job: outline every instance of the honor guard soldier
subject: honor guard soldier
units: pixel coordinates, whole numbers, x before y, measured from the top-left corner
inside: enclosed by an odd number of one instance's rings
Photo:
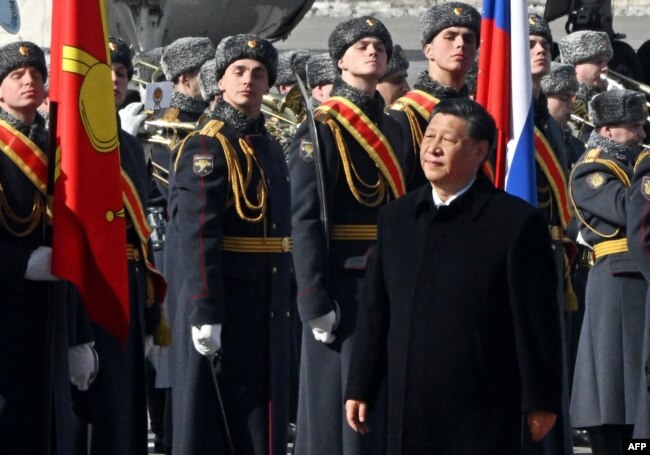
[[[389,106],[402,96],[406,94],[410,89],[407,79],[408,75],[409,62],[404,51],[400,45],[396,44],[393,49],[393,53],[389,62],[387,71],[378,83],[377,88],[384,100],[386,106]]]
[[[311,97],[310,104],[312,109],[318,106],[329,98],[337,74],[335,70],[331,57],[326,53],[311,56],[307,63],[306,71],[308,86],[311,92]]]
[[[397,154],[403,142],[399,126],[384,113],[384,102],[375,87],[385,71],[392,52],[392,39],[384,24],[374,17],[364,16],[339,23],[329,36],[329,52],[339,76],[334,83],[330,98],[315,110],[315,124],[305,122],[300,128],[291,146],[289,166],[292,185],[292,222],[296,254],[294,260],[298,290],[297,303],[303,327],[297,430],[295,452],[303,454],[361,454],[363,440],[346,425],[342,408],[349,359],[354,337],[359,282],[365,274],[368,251],[376,239],[376,225],[379,208],[390,200],[405,194],[405,184]],[[384,410],[377,406],[377,426],[383,418]],[[382,447],[367,448],[364,453],[381,453]]]
[[[262,99],[276,79],[277,52],[269,41],[254,35],[237,35],[224,38],[218,45],[216,53],[216,78],[223,96],[202,129],[189,135],[174,158],[171,176],[168,234],[165,251],[170,281],[170,299],[176,308],[173,330],[172,357],[174,413],[173,454],[221,453],[261,454],[286,455],[288,420],[291,258],[290,193],[287,168],[278,143],[267,134],[261,112]]]
[[[85,391],[96,372],[90,327],[83,324],[78,325],[84,331],[75,331],[78,320],[68,296],[71,285],[61,282],[51,273],[51,248],[45,245],[46,206],[47,168],[48,158],[46,122],[37,109],[44,100],[47,70],[44,52],[32,42],[18,41],[0,47],[0,139],[3,145],[0,151],[0,445],[0,453],[24,455],[43,453],[51,447],[61,453],[68,453],[72,450],[73,436],[70,430],[73,420],[70,398],[70,382]],[[48,408],[43,395],[50,386],[52,395],[52,409]],[[46,433],[46,419],[51,419],[57,430]],[[50,339],[47,334],[55,320],[55,335]]]
[[[561,318],[560,324],[562,331],[563,385],[563,409],[558,418],[557,424],[541,444],[534,444],[525,431],[524,444],[524,454],[528,455],[538,453],[568,455],[572,453],[568,410],[569,396],[566,348],[567,330],[565,319],[569,310],[573,311],[575,306],[575,296],[570,285],[568,269],[565,270],[565,253],[564,242],[568,241],[566,231],[570,217],[567,189],[568,166],[564,148],[564,138],[561,128],[549,113],[546,97],[542,91],[541,81],[550,72],[551,62],[552,33],[548,24],[542,17],[535,13],[528,16],[529,34],[529,54],[531,70],[532,94],[534,121],[534,138],[536,171],[537,205],[545,214],[552,240],[557,275],[557,301],[560,306],[558,313]]]
[[[576,105],[573,114],[584,121],[576,123],[574,129],[578,132],[577,137],[585,143],[589,139],[592,128],[589,124],[588,109],[588,104],[592,97],[599,93],[601,93],[607,89],[607,83],[601,76],[607,72],[609,62],[614,54],[608,35],[604,32],[586,30],[573,33],[562,38],[558,43],[562,62],[574,65],[579,86]]]
[[[635,259],[647,283],[650,283],[650,231],[649,227],[650,199],[650,149],[646,146],[636,161],[630,191],[630,200],[628,210],[628,248]],[[650,439],[650,291],[646,295],[645,308],[645,326],[643,334],[643,339],[638,401],[638,407],[636,415],[633,437],[640,439]]]
[[[96,324],[92,325],[100,366],[97,378],[84,394],[78,394],[77,405],[85,421],[92,424],[89,447],[91,455],[114,454],[135,455],[145,453],[147,446],[147,415],[145,381],[145,352],[154,344],[169,344],[168,323],[161,321],[161,306],[164,295],[165,283],[160,274],[153,268],[149,244],[149,227],[146,223],[144,210],[150,178],[143,151],[137,139],[120,128],[119,133],[120,159],[124,181],[124,195],[131,203],[124,206],[127,222],[125,259],[128,265],[130,322],[126,342],[122,343],[115,336]],[[122,39],[111,37],[108,44],[111,55],[111,68],[116,107],[123,103],[133,71],[130,49]]]
[[[441,98],[468,97],[469,92],[464,80],[473,65],[479,42],[481,15],[476,9],[467,4],[459,2],[449,2],[437,5],[426,11],[420,19],[420,42],[425,56],[428,62],[428,68],[419,75],[411,91],[401,98],[389,108],[388,113],[391,117],[399,122],[408,145],[404,152],[405,158],[404,170],[407,181],[407,189],[417,188],[426,182],[420,163],[419,156],[420,144],[432,111]]]
[[[586,309],[579,342],[571,402],[572,426],[588,430],[594,454],[618,455],[626,452],[624,442],[631,437],[637,409],[642,366],[641,349],[645,316],[645,301],[647,286],[639,267],[628,251],[627,227],[632,166],[640,151],[640,144],[645,137],[643,126],[648,114],[645,95],[629,90],[611,90],[595,96],[589,104],[589,115],[595,127],[587,143],[587,152],[574,167],[570,180],[570,195],[576,217],[580,220],[580,241],[592,247],[595,261],[588,275],[586,294]]]

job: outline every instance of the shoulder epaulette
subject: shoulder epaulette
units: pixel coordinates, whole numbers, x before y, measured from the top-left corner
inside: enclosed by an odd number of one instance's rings
[[[594,148],[589,150],[588,150],[583,161],[583,162],[587,163],[590,162],[594,162],[599,157],[602,152],[602,150],[598,148]]]
[[[224,126],[224,122],[220,120],[210,120],[202,128],[198,134],[211,137],[216,137],[217,135]]]
[[[597,163],[605,166],[610,169],[617,178],[627,187],[631,186],[630,178],[617,162],[609,159],[604,159],[599,156],[602,154],[602,149],[594,148],[587,151],[584,159],[577,164],[576,169],[579,165],[591,163]]]
[[[640,162],[641,162],[645,159],[647,159],[650,155],[650,150],[646,149],[644,151],[639,154],[635,162],[634,169],[636,172],[636,169]]]
[[[164,121],[173,122],[177,121],[180,114],[180,110],[178,108],[168,107],[165,112],[162,118]]]

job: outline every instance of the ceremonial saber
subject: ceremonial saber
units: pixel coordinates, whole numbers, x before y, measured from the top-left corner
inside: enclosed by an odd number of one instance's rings
[[[227,419],[225,410],[218,382],[216,375],[217,372],[215,366],[217,361],[219,362],[219,354],[212,354],[205,357],[208,362],[210,367],[211,376],[211,380],[216,392],[220,413],[222,417],[225,432],[227,440],[231,455],[235,455],[235,452]]]

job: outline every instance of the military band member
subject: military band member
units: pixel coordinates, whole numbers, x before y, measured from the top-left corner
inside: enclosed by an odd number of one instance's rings
[[[280,94],[287,94],[296,85],[297,81],[296,74],[306,85],[306,65],[310,58],[310,52],[303,49],[284,51],[279,55],[278,62],[277,79],[275,83],[276,88]]]
[[[202,64],[199,74],[199,84],[202,98],[208,105],[206,109],[208,113],[213,110],[221,95],[216,78],[216,63],[215,59],[211,59]]]
[[[411,91],[397,101],[388,111],[389,115],[398,122],[409,145],[404,152],[404,170],[408,190],[416,188],[425,183],[426,179],[419,164],[419,146],[431,112],[440,99],[458,97],[468,97],[469,92],[464,80],[473,65],[479,42],[481,15],[476,9],[467,4],[459,2],[448,2],[439,4],[427,10],[420,19],[420,42],[425,56],[428,62],[428,68],[419,75]]]
[[[326,53],[311,56],[307,63],[306,71],[308,87],[311,92],[311,107],[315,108],[329,98],[337,74],[334,67],[331,57]]]
[[[224,38],[218,45],[216,53],[216,78],[223,96],[202,129],[190,135],[180,148],[173,162],[169,204],[168,240],[165,251],[170,281],[170,297],[177,309],[173,326],[172,358],[174,413],[173,454],[229,453],[231,443],[237,454],[285,454],[287,445],[290,321],[291,237],[288,172],[279,145],[266,131],[261,108],[263,95],[272,87],[276,77],[277,52],[270,42],[255,35],[237,35]]]
[[[536,170],[537,205],[545,214],[552,240],[557,276],[557,299],[561,321],[563,345],[562,355],[563,361],[563,411],[558,417],[558,423],[541,444],[534,444],[525,437],[524,454],[539,453],[568,454],[572,452],[570,437],[570,428],[568,410],[569,396],[566,340],[570,338],[566,331],[570,326],[565,322],[569,312],[574,310],[575,297],[570,286],[568,271],[565,267],[565,250],[566,230],[570,217],[567,193],[568,166],[564,146],[564,139],[561,128],[549,113],[546,97],[542,91],[542,78],[550,72],[551,64],[551,55],[550,51],[553,41],[551,30],[547,22],[538,14],[531,14],[528,19],[529,27],[529,53],[531,70],[533,110],[534,116],[534,138]],[[572,302],[572,307],[568,307],[567,302]]]
[[[562,62],[574,65],[579,86],[574,114],[589,122],[588,113],[588,104],[592,97],[599,93],[601,93],[607,89],[607,83],[601,76],[608,70],[608,64],[614,53],[608,35],[604,32],[586,30],[573,33],[562,38],[558,43]],[[585,123],[574,125],[580,140],[586,142],[589,138],[592,128]]]
[[[594,455],[625,453],[624,441],[631,436],[637,410],[640,374],[642,366],[641,349],[645,316],[644,304],[647,286],[639,267],[628,252],[627,227],[632,166],[640,151],[639,145],[645,137],[643,126],[648,114],[644,95],[630,90],[611,90],[595,96],[589,104],[589,115],[595,127],[587,144],[587,151],[581,160],[575,165],[570,177],[570,193],[575,215],[580,221],[580,240],[593,247],[595,262],[588,276],[586,295],[586,310],[579,342],[571,402],[572,426],[588,430]]]
[[[392,52],[392,39],[384,24],[374,17],[364,16],[339,23],[329,36],[329,53],[340,77],[334,83],[330,98],[315,110],[317,138],[311,137],[306,123],[300,127],[291,146],[289,166],[292,184],[292,222],[296,254],[294,260],[298,290],[297,303],[303,327],[297,431],[295,453],[314,455],[381,453],[384,447],[362,448],[363,440],[346,425],[342,406],[350,354],[353,342],[357,307],[356,295],[366,267],[366,253],[376,239],[376,224],[379,207],[404,193],[405,185],[397,154],[402,142],[399,126],[384,114],[384,102],[375,87],[385,71]],[[383,417],[383,409],[377,408],[378,423]],[[320,153],[313,152],[316,145]]]
[[[402,96],[406,94],[410,89],[407,79],[408,75],[409,62],[401,45],[395,44],[393,49],[393,53],[389,62],[388,67],[386,72],[377,85],[377,89],[383,97],[386,106],[390,106]]]
[[[154,333],[161,336],[160,305],[164,296],[164,281],[159,273],[153,268],[148,235],[149,228],[144,221],[145,217],[144,210],[150,178],[143,151],[137,139],[119,128],[120,163],[125,181],[124,194],[132,202],[126,206],[125,213],[127,221],[125,258],[128,266],[130,324],[125,344],[96,323],[92,325],[100,366],[97,378],[83,394],[78,395],[78,407],[85,410],[82,417],[88,423],[92,423],[90,434],[90,454],[119,454],[132,455],[146,453],[147,445],[147,416],[145,382],[145,351],[153,345]],[[130,48],[122,39],[111,37],[108,44],[111,55],[111,69],[116,107],[123,103],[133,71]],[[165,340],[158,336],[156,343],[169,343],[167,335]],[[84,446],[79,453],[86,453]]]

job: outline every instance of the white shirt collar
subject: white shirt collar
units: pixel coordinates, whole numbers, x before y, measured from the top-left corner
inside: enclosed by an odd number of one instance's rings
[[[447,206],[451,204],[455,199],[459,197],[463,194],[468,191],[475,181],[477,177],[474,177],[468,184],[456,193],[448,197],[446,201],[443,201],[437,193],[435,189],[436,188],[432,188],[433,201],[436,207],[437,208],[441,206]]]

